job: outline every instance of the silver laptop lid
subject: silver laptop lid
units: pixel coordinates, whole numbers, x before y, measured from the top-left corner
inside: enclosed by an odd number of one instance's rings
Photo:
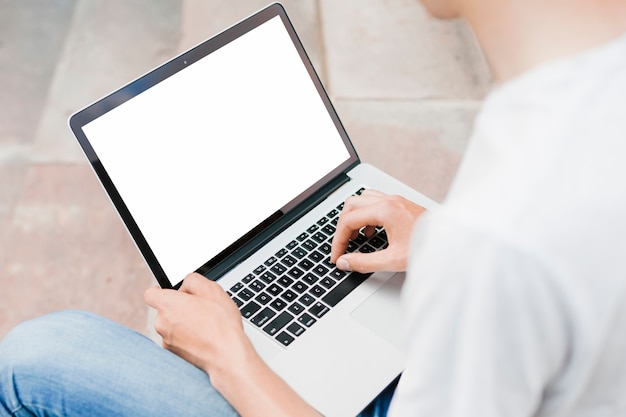
[[[274,4],[152,71],[72,116],[70,126],[107,192],[160,284],[165,287],[177,287],[187,273],[197,270],[213,279],[237,261],[230,258],[244,256],[277,232],[329,183],[337,182],[345,171],[358,162],[358,158],[282,7]]]

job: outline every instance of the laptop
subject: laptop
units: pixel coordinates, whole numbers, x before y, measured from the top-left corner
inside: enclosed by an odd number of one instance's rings
[[[399,292],[405,275],[390,273],[361,274],[341,272],[328,260],[333,231],[345,199],[368,188],[403,196],[429,209],[436,207],[432,200],[372,166],[361,162],[281,4],[274,3],[72,115],[68,123],[95,172],[160,286],[177,289],[186,275],[194,270],[219,283],[239,306],[246,331],[260,355],[288,384],[324,416],[354,416],[403,371]],[[350,244],[349,250],[367,252],[387,247],[385,230],[379,226],[370,240],[361,235]]]

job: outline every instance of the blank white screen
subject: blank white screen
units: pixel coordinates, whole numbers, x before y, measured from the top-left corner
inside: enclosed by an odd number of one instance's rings
[[[173,286],[259,224],[348,158],[349,154],[279,17],[276,17],[84,126],[83,130]]]

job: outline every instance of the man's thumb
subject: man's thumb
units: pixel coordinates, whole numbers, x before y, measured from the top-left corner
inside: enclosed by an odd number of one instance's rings
[[[368,273],[381,270],[381,266],[385,264],[385,254],[383,250],[378,252],[366,253],[353,253],[345,254],[338,258],[336,265],[338,269],[346,271],[353,271],[361,273]]]

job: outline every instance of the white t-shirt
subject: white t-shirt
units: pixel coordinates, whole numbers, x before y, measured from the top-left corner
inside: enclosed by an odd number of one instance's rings
[[[573,57],[544,64],[490,93],[475,124],[474,134],[442,210],[422,216],[415,229],[408,278],[402,295],[406,313],[408,363],[389,410],[389,416],[435,417],[626,416],[626,35],[612,42]]]

